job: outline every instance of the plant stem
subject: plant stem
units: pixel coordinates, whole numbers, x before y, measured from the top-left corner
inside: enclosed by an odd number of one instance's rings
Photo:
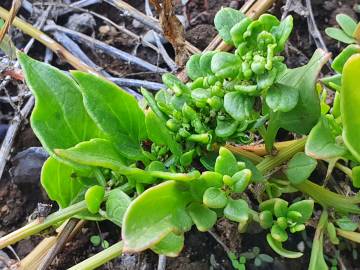
[[[96,268],[117,257],[121,255],[122,253],[123,248],[123,244],[121,241],[117,243],[91,257],[72,267],[67,270],[91,270]]]
[[[290,159],[294,154],[303,150],[305,146],[306,141],[306,137],[295,141],[291,144],[279,151],[277,155],[275,156],[269,156],[264,159],[256,166],[259,171],[263,174],[264,174],[272,170],[276,167],[282,164],[286,161]]]
[[[348,231],[343,230],[338,228],[336,231],[337,231],[337,235],[352,241],[358,243],[360,243],[360,233]]]
[[[360,203],[360,197],[359,195],[351,197],[347,197],[330,191],[308,180],[306,180],[299,184],[293,186],[302,192],[307,194],[313,198],[322,205],[326,207],[331,207],[341,212],[345,212],[349,213],[360,214],[360,208],[355,204]]]
[[[344,173],[351,179],[352,179],[352,170],[349,168],[337,162],[335,165],[336,169],[337,168]]]
[[[87,209],[87,206],[84,200],[79,202],[74,204],[66,208],[61,209],[47,217],[42,221],[38,219],[11,233],[1,238],[0,239],[0,249],[10,245],[19,241],[23,239],[38,233],[48,228],[74,216]],[[110,193],[106,193],[104,199],[105,201]]]
[[[260,163],[263,159],[263,158],[254,153],[250,151],[248,151],[244,149],[241,148],[243,147],[238,147],[233,145],[227,144],[225,147],[231,151],[233,153],[239,155],[248,159],[254,163],[256,164]]]
[[[322,213],[319,221],[317,225],[316,231],[314,237],[312,247],[310,262],[308,269],[311,270],[318,270],[321,265],[325,265],[326,266],[323,255],[323,236],[325,227],[328,221],[328,213],[326,209],[324,209]]]

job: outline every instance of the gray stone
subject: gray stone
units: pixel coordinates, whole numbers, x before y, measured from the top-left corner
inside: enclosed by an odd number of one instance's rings
[[[83,33],[92,33],[96,24],[96,22],[92,14],[87,13],[83,13],[81,14],[74,14],[69,17],[68,21],[65,26],[71,30]]]
[[[39,182],[41,169],[44,162],[49,156],[47,152],[41,147],[31,147],[19,153],[13,158],[13,164],[14,166],[10,169],[10,173],[12,177],[14,183],[19,184],[34,184]]]

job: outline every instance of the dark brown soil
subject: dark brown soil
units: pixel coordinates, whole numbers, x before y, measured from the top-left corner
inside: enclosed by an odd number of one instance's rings
[[[10,232],[24,225],[39,203],[49,203],[48,199],[38,183],[23,185],[15,185],[8,171],[13,166],[11,159],[17,153],[32,146],[40,145],[28,124],[21,128],[4,175],[0,183],[0,236]],[[257,268],[251,262],[247,265],[249,269],[290,269],[295,270],[306,269],[310,251],[306,241],[306,235],[298,235],[290,240],[290,248],[295,249],[298,242],[304,241],[305,249],[305,256],[298,260],[284,260],[277,256],[267,245],[264,232],[254,231],[248,234],[239,234],[235,225],[222,220],[216,225],[216,232],[222,241],[233,251],[239,253],[244,252],[257,245],[262,252],[270,255],[275,259],[274,263]],[[213,237],[206,233],[202,233],[194,231],[187,233],[184,251],[176,258],[167,259],[167,270],[178,270],[233,269],[224,249]],[[100,251],[102,247],[94,247],[90,241],[90,237],[100,233],[111,245],[120,239],[120,229],[107,222],[100,223],[98,228],[95,223],[88,222],[78,235],[66,245],[64,249],[55,259],[50,269],[55,270],[66,269]],[[187,14],[190,24],[186,31],[186,39],[202,51],[216,34],[213,24],[213,19],[217,11],[223,6],[240,7],[244,1],[216,0],[209,0],[208,8],[202,0],[191,0],[187,6]],[[335,25],[335,15],[342,12],[359,19],[359,14],[354,11],[354,5],[358,4],[358,0],[349,0],[343,1],[331,0],[327,1],[313,0],[312,2],[315,19],[329,50],[335,55],[343,48],[341,44],[330,39],[324,34],[324,28]],[[287,63],[291,68],[305,64],[316,48],[308,29],[306,16],[290,12],[294,17],[294,30],[290,40],[291,45],[286,48]],[[85,53],[97,64],[115,76],[142,79],[161,82],[161,78],[158,74],[146,72],[138,67],[114,59],[98,51],[81,46]],[[96,19],[96,24],[91,35],[98,39],[130,53],[134,53],[139,57],[165,68],[166,64],[151,50],[138,45],[136,52],[134,52],[134,40],[116,31],[100,31],[101,27],[105,25],[101,20]],[[100,269],[156,269],[158,256],[150,252],[137,255],[124,255],[105,265]],[[125,15],[119,16],[119,11],[106,3],[101,3],[88,8],[103,15],[120,25],[124,25],[139,35],[143,35],[149,29],[138,23],[134,23],[132,18]],[[42,237],[32,237],[13,246],[20,259],[26,256],[36,245]],[[14,108],[8,104],[0,101],[0,124],[8,125],[14,114]],[[347,244],[339,249],[348,256],[342,256],[343,263],[350,269],[360,269],[358,265],[350,255],[351,246]],[[16,30],[11,30],[15,43],[19,48],[24,46],[29,38]],[[44,59],[45,46],[36,44],[29,54],[38,59]],[[10,95],[16,96],[22,85],[18,82],[12,82],[7,88]],[[279,2],[270,10],[280,18],[285,0]],[[128,2],[136,8],[144,12],[144,1],[134,0]],[[67,69],[71,67],[55,57],[51,63],[63,69]],[[29,22],[35,22],[26,11],[21,10],[19,14]],[[65,25],[69,15],[57,18],[58,25]],[[11,0],[4,0],[0,6],[10,9]],[[165,44],[169,54],[173,57],[174,52],[169,44]],[[326,252],[333,259],[333,251],[327,244]],[[5,249],[9,256],[14,259],[13,254]],[[309,232],[308,240],[312,238],[313,232]],[[178,7],[179,15],[182,11],[182,7]],[[1,88],[0,96],[5,96]]]

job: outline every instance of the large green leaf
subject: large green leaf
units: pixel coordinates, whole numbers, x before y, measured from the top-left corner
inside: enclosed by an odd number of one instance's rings
[[[168,181],[153,187],[147,190],[134,200],[130,205],[124,216],[123,225],[122,236],[124,243],[124,252],[137,252],[142,251],[155,245],[165,238],[169,233],[173,232],[180,233],[189,230],[192,224],[191,219],[186,212],[185,207],[190,201],[191,197],[186,185],[172,181]]]
[[[24,73],[26,81],[35,98],[35,106],[31,118],[31,125],[35,133],[46,150],[54,157],[54,149],[59,148],[68,148],[74,146],[78,143],[92,138],[101,137],[101,132],[89,116],[84,107],[81,92],[75,81],[59,70],[47,64],[35,60],[22,53],[18,53],[18,58]]]
[[[174,137],[167,128],[165,122],[161,119],[151,110],[149,110],[146,115],[145,119],[146,123],[147,132],[150,139],[151,140],[157,144],[161,145],[165,145],[169,147],[170,151],[177,156],[180,156],[182,151],[181,146],[179,143],[177,143]]]
[[[224,95],[224,107],[225,111],[231,115],[235,120],[241,121],[249,119],[253,111],[253,107],[255,99],[252,97],[248,96],[236,91],[232,92],[230,92]]]
[[[146,131],[144,115],[135,98],[114,84],[106,80],[94,75],[77,71],[71,72],[79,84],[84,97],[84,103],[86,108],[90,115],[98,125],[109,137],[117,146],[118,150],[127,157],[135,160],[144,159],[140,145],[140,141],[146,138]]]
[[[317,125],[312,129],[307,139],[305,147],[305,152],[307,155],[316,159],[326,160],[337,159],[344,157],[348,155],[348,151],[344,145],[339,144],[336,140],[336,135],[332,132],[329,121],[323,116],[319,121]]]
[[[64,159],[84,165],[94,166],[99,167],[109,168],[113,170],[117,170],[122,167],[125,163],[124,159],[119,153],[111,142],[105,139],[92,139],[92,140],[79,143],[74,147],[67,149],[55,149],[56,154]]]
[[[271,149],[273,143],[279,128],[283,128],[289,131],[301,134],[307,134],[318,121],[321,112],[319,96],[315,88],[316,79],[322,67],[328,60],[329,54],[319,48],[314,54],[307,65],[293,69],[289,69],[281,74],[280,78],[277,79],[277,83],[287,85],[290,87],[298,89],[299,95],[299,99],[295,108],[287,112],[271,112],[268,127],[267,135],[265,139],[268,149]]]
[[[344,67],[343,72],[341,95],[340,103],[341,105],[341,114],[343,126],[343,137],[345,144],[355,158],[360,162],[360,145],[359,141],[360,135],[360,86],[359,82],[360,72],[360,54],[355,54],[347,61]]]
[[[41,174],[41,183],[48,195],[50,199],[57,202],[62,209],[70,205],[76,200],[80,193],[86,189],[86,186],[79,181],[79,180],[75,178],[76,172],[73,168],[62,163],[51,157],[44,163]]]
[[[317,164],[316,160],[302,152],[298,152],[300,153],[295,154],[292,159],[288,162],[287,167],[285,170],[285,173],[287,177],[292,184],[298,184],[307,179],[311,174],[315,168],[316,168]]]

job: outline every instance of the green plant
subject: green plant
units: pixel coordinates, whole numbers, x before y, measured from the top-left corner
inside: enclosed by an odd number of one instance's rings
[[[356,22],[349,16],[345,14],[339,14],[336,16],[336,20],[340,27],[340,29],[335,27],[330,27],[325,29],[326,34],[330,37],[344,43],[349,44],[355,43],[359,42],[360,26],[357,22]]]
[[[146,104],[137,102],[135,98],[112,83],[94,75],[72,70],[70,77],[55,68],[34,60],[18,51],[18,58],[36,102],[31,118],[32,128],[44,147],[51,155],[42,168],[41,182],[50,198],[58,203],[60,210],[50,215],[41,223],[35,222],[0,239],[0,248],[56,225],[70,217],[99,221],[108,220],[121,227],[122,240],[72,269],[92,269],[124,252],[138,252],[148,249],[167,256],[177,256],[183,248],[185,235],[193,225],[201,232],[210,230],[220,217],[236,222],[240,233],[245,233],[254,221],[269,232],[266,238],[273,250],[283,257],[298,258],[303,253],[285,249],[283,245],[290,235],[304,230],[312,215],[315,201],[324,208],[314,239],[311,267],[324,267],[322,244],[325,230],[334,245],[338,242],[337,236],[359,238],[348,218],[352,214],[360,214],[360,196],[348,197],[331,191],[308,180],[317,165],[317,158],[335,165],[339,158],[359,162],[359,145],[356,141],[359,131],[358,110],[360,102],[356,79],[360,70],[358,53],[345,60],[343,55],[334,63],[342,72],[341,94],[330,112],[323,101],[325,95],[316,84],[318,73],[330,56],[318,49],[307,65],[294,69],[287,68],[281,55],[292,28],[292,18],[288,17],[282,22],[268,13],[253,22],[238,11],[225,8],[216,15],[215,24],[223,40],[236,48],[235,53],[211,52],[192,56],[187,65],[187,73],[192,80],[186,84],[171,74],[165,74],[162,79],[167,87],[154,95],[142,88]],[[255,155],[235,155],[226,147],[226,143],[249,144],[256,136],[264,138],[269,155],[265,158]],[[293,141],[277,153],[273,147],[279,128],[302,135],[310,133],[308,137]],[[243,270],[246,256],[240,254],[240,259],[229,255],[235,267]],[[253,250],[255,265],[270,261],[269,257]],[[298,192],[302,192],[298,200],[280,198],[284,194]],[[341,169],[356,178],[359,172],[357,163],[352,172],[348,167]],[[335,219],[329,219],[326,208],[333,208]],[[340,83],[332,78],[327,81],[327,85]],[[250,191],[256,203],[249,199]]]

